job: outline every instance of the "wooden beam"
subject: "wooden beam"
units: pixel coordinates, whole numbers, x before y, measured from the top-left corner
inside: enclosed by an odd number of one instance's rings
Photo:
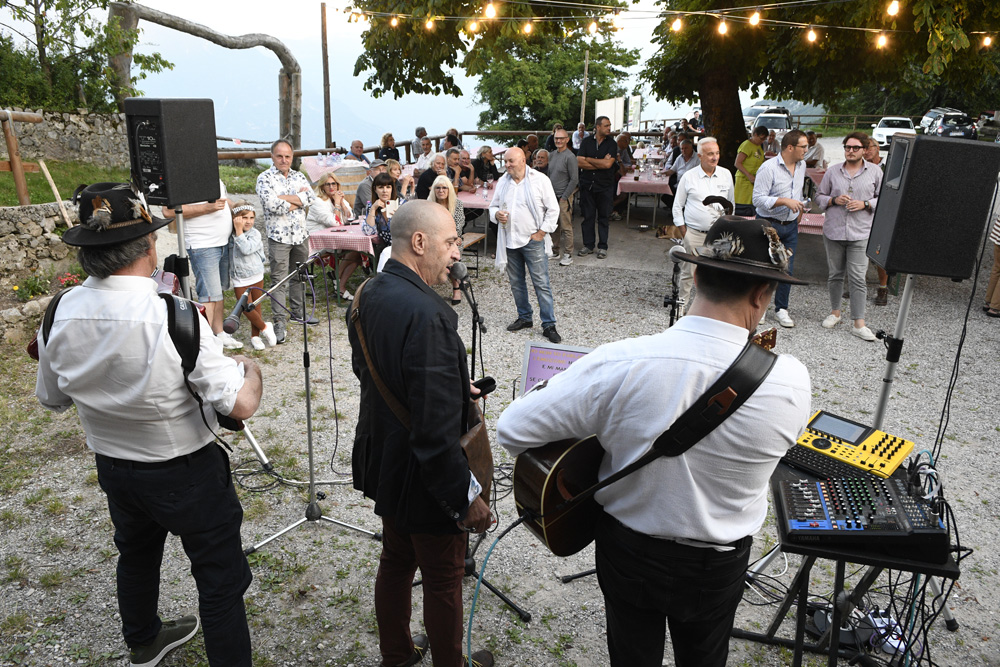
[[[55,197],[55,200],[58,205],[63,220],[68,228],[74,226],[70,219],[66,210],[61,196],[54,181],[51,176],[43,160],[39,160],[39,166],[49,185]]]
[[[22,206],[30,205],[30,198],[20,156],[17,139],[13,129],[13,122],[9,119],[0,121],[6,144],[9,157],[10,168],[15,182],[15,188],[19,203]]]
[[[19,122],[40,123],[44,122],[43,115],[29,112],[13,111],[9,113],[5,110],[0,110],[0,121],[5,121],[11,119]]]
[[[39,165],[35,163],[28,163],[22,162],[21,165],[24,172],[31,173],[39,173],[40,171]],[[9,161],[0,161],[0,172],[8,172],[12,171]]]

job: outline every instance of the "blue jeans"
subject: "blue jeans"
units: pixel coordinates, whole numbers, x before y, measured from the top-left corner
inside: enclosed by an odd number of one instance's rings
[[[545,252],[544,241],[530,240],[527,245],[517,249],[507,248],[507,263],[506,270],[517,309],[518,318],[529,322],[533,320],[531,306],[526,285],[525,268],[530,275],[538,302],[543,328],[555,325],[554,304],[550,286],[548,271],[548,258]]]
[[[216,247],[187,249],[195,282],[198,301],[202,303],[222,301],[224,291],[230,289],[230,257],[228,244]]]
[[[789,261],[787,271],[791,275],[793,275],[794,254],[797,248],[798,232],[798,223],[794,222],[782,225],[778,224],[772,224],[784,246],[793,253]],[[775,293],[774,302],[776,311],[788,308],[791,285],[786,283],[779,283]]]
[[[161,628],[158,610],[160,571],[165,539],[168,532],[178,535],[191,563],[191,570],[199,592],[199,607],[208,662],[212,665],[251,666],[251,645],[243,597],[253,578],[242,549],[240,530],[243,513],[231,481],[228,456],[221,446],[211,443],[200,451],[173,460],[156,469],[100,455],[96,457],[99,484],[107,495],[110,515],[115,528],[115,542],[120,554],[117,567],[117,594],[125,642],[133,648],[152,642]]]

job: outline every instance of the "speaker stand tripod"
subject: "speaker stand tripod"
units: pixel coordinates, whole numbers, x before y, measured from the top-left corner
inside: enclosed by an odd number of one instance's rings
[[[302,325],[303,331],[303,364],[305,383],[305,394],[309,471],[308,502],[304,517],[260,542],[243,550],[246,555],[252,554],[265,545],[307,522],[323,521],[364,534],[381,542],[382,535],[330,517],[323,514],[318,502],[316,491],[313,436],[311,409],[310,359],[309,354],[307,318],[303,317]],[[302,294],[302,303],[305,304],[306,286],[308,279],[308,268],[316,257],[312,257],[304,263],[299,263],[296,268],[288,277],[297,273],[299,277]]]

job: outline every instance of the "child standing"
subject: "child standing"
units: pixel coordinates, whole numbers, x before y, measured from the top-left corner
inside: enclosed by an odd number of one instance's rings
[[[253,300],[263,292],[264,264],[265,257],[261,234],[254,226],[255,220],[255,211],[253,206],[245,202],[239,202],[232,208],[233,216],[233,245],[231,257],[232,279],[236,298],[240,299],[246,291],[250,290],[249,299]],[[265,350],[265,339],[268,345],[274,346],[277,342],[272,322],[265,323],[257,308],[244,313],[251,324],[251,344],[254,350]]]

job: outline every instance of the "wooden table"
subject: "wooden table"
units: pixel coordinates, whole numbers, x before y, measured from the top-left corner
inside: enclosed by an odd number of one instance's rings
[[[663,176],[658,177],[652,171],[632,172],[619,180],[617,194],[628,193],[631,201],[631,194],[651,194],[655,196],[653,216],[653,224],[655,228],[656,214],[660,195],[669,195],[674,194],[669,184],[669,177]],[[626,217],[626,227],[629,226],[631,203],[628,205]],[[638,173],[638,179],[634,178]]]

